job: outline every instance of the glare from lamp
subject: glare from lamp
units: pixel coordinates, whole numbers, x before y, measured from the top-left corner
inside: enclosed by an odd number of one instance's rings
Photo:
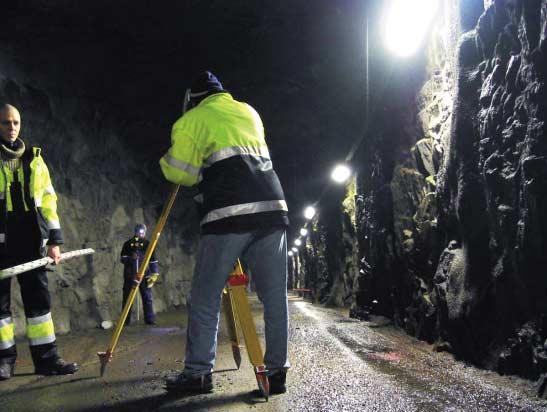
[[[296,240],[295,238],[294,244],[297,246],[301,246],[302,244],[302,243],[301,239],[297,238]]]
[[[335,181],[337,183],[344,183],[348,180],[351,175],[351,171],[349,167],[343,164],[341,164],[336,166],[333,170],[331,174],[331,179]]]
[[[395,54],[401,57],[407,57],[415,53],[422,43],[429,29],[431,23],[437,11],[439,0],[392,0],[388,10],[384,19],[384,24],[385,30],[384,35],[387,48]]]
[[[313,219],[316,213],[316,209],[312,206],[309,206],[305,208],[304,213],[304,217],[309,220]]]
[[[305,228],[301,228],[299,233],[300,233],[301,236],[307,236],[308,232],[309,231]]]
[[[295,247],[292,247],[291,250],[293,253],[297,253],[298,251],[299,250]]]
[[[292,257],[294,253],[293,252],[291,249],[289,252],[288,250],[288,256],[291,257]]]

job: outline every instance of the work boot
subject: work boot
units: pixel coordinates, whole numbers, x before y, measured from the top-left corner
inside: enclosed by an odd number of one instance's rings
[[[213,388],[212,378],[212,374],[210,373],[204,375],[192,377],[188,376],[183,373],[181,373],[174,377],[166,378],[166,388],[168,392],[179,393],[191,393],[195,394],[212,392]]]
[[[13,375],[15,366],[15,362],[12,362],[4,360],[0,360],[0,381],[10,379]]]
[[[286,370],[279,370],[268,376],[269,384],[269,394],[281,394],[286,392]]]
[[[35,369],[35,374],[42,375],[64,375],[73,374],[79,370],[79,366],[75,363],[69,363],[58,357],[52,360],[36,366]]]

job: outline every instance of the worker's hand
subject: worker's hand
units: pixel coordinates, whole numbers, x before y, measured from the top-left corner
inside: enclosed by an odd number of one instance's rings
[[[47,256],[54,260],[53,264],[57,265],[60,261],[61,257],[60,247],[57,245],[49,245],[48,247]]]
[[[159,276],[159,274],[157,273],[152,273],[147,279],[147,288],[152,288],[157,280],[158,280]]]

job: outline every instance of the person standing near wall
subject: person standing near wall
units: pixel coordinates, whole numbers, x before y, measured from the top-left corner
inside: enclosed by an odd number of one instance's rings
[[[241,259],[252,272],[258,295],[264,306],[266,350],[264,359],[270,382],[270,394],[285,393],[286,370],[289,366],[288,357],[287,252],[286,228],[288,224],[287,207],[281,185],[272,163],[265,140],[263,124],[259,115],[250,105],[235,100],[211,72],[205,71],[197,77],[187,92],[185,103],[195,107],[185,113],[173,126],[171,138],[172,146],[159,162],[166,180],[187,187],[198,185],[203,198],[201,227],[202,233],[188,304],[189,312],[185,364],[183,372],[166,380],[167,391],[177,392],[208,392],[212,390],[212,371],[214,366],[222,289],[237,259]]]
[[[46,254],[57,264],[60,259],[60,246],[64,242],[57,212],[57,197],[51,182],[49,171],[41,155],[41,150],[36,147],[27,148],[19,136],[21,125],[20,112],[13,106],[3,103],[0,106],[0,269],[6,268],[41,258]],[[20,287],[26,320],[26,330],[36,374],[47,375],[58,375],[73,374],[79,369],[77,364],[66,362],[58,355],[53,322],[51,312],[51,301],[45,268],[38,268],[17,276]],[[14,325],[10,308],[11,292],[11,278],[0,280],[0,380],[7,380],[13,375],[17,353],[14,337]]]
[[[122,308],[124,307],[135,280],[136,275],[144,258],[149,242],[146,238],[146,233],[147,227],[143,224],[137,224],[134,229],[134,236],[127,240],[124,244],[122,248],[120,260],[124,265],[123,299]],[[158,268],[158,262],[153,253],[143,279],[139,287],[142,300],[145,323],[151,325],[155,325],[155,314],[153,306],[153,297],[152,288],[159,277]],[[130,311],[126,320],[126,325],[130,324],[131,320],[131,313]]]

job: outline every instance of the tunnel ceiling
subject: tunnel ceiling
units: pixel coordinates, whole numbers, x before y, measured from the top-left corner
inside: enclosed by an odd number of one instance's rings
[[[289,2],[241,1],[97,1],[43,0],[25,4],[14,2],[4,5],[0,28],[0,71],[9,76],[10,66],[25,71],[25,81],[53,95],[100,107],[103,115],[115,120],[127,142],[146,158],[148,167],[157,167],[156,159],[167,147],[170,127],[179,114],[184,91],[196,71],[207,68],[215,72],[235,97],[247,101],[257,108],[263,117],[271,152],[294,214],[306,202],[316,200],[327,183],[328,170],[335,161],[345,158],[353,141],[363,133],[364,91],[364,5],[362,1],[296,0]]]

